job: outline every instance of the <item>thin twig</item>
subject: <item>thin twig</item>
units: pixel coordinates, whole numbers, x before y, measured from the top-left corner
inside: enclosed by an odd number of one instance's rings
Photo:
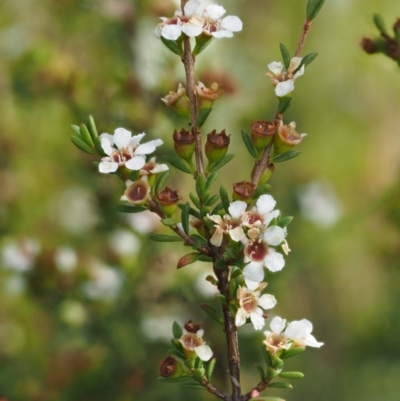
[[[202,384],[207,390],[208,391],[213,394],[217,397],[224,400],[225,401],[231,401],[231,399],[229,395],[223,392],[218,389],[212,384],[207,381],[204,381]]]
[[[254,390],[255,390],[260,393],[267,387],[271,380],[272,379],[267,378],[262,381],[248,393],[242,396],[241,401],[248,401],[253,398],[252,394]]]
[[[304,23],[301,36],[299,41],[297,47],[295,54],[296,57],[300,56],[301,53],[310,27],[312,22],[311,20],[306,20]]]

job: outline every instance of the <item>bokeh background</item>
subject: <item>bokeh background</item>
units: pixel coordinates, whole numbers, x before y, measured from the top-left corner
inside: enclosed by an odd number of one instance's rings
[[[81,153],[69,141],[70,125],[82,123],[92,113],[101,132],[111,132],[121,126],[135,133],[146,132],[148,139],[162,138],[166,145],[156,151],[159,157],[172,151],[172,131],[186,124],[159,100],[184,80],[181,62],[152,35],[159,16],[172,14],[177,5],[168,0],[0,0],[0,398],[15,401],[111,401],[212,400],[211,395],[157,382],[158,364],[168,352],[172,321],[203,321],[206,338],[217,355],[216,384],[226,389],[227,379],[223,333],[198,306],[202,301],[216,306],[213,287],[203,279],[212,270],[203,262],[176,271],[176,262],[186,249],[149,242],[149,232],[165,232],[153,215],[123,215],[113,210],[125,186],[113,176],[100,176],[92,163],[97,158]],[[311,349],[286,364],[290,370],[300,369],[307,376],[291,390],[271,390],[268,394],[291,400],[326,401],[399,400],[400,354],[400,161],[400,67],[383,56],[368,56],[358,46],[362,36],[376,35],[371,16],[379,11],[390,27],[400,14],[400,4],[392,0],[328,0],[311,29],[304,51],[320,53],[296,84],[293,107],[287,112],[286,121],[296,120],[299,131],[309,133],[301,145],[302,156],[276,167],[271,191],[284,215],[295,215],[288,238],[292,251],[282,272],[267,277],[270,291],[279,301],[273,312],[290,320],[306,318],[313,322],[315,337],[326,344],[319,350]],[[279,42],[284,42],[293,53],[301,29],[306,1],[228,0],[219,2],[244,21],[244,30],[232,39],[215,41],[198,60],[198,78],[207,85],[219,81],[223,93],[205,127],[205,132],[227,128],[236,158],[220,176],[218,185],[248,179],[252,166],[240,138],[240,130],[248,130],[252,120],[273,119],[276,103],[270,81],[265,75],[268,63],[279,58]],[[244,387],[248,390],[259,379],[254,364],[261,362],[260,347],[262,335],[246,328],[240,331]],[[169,185],[185,197],[191,189],[192,182],[175,170]]]

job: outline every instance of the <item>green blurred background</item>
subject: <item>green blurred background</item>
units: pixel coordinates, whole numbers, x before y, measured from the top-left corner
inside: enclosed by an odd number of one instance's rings
[[[152,34],[159,16],[172,14],[177,5],[167,0],[1,0],[0,5],[0,360],[0,396],[10,401],[110,401],[213,400],[206,392],[193,392],[157,382],[158,363],[166,356],[173,321],[203,321],[207,339],[218,358],[216,385],[228,388],[223,333],[198,306],[203,301],[215,305],[212,286],[203,279],[212,269],[201,263],[176,271],[175,264],[186,248],[150,243],[148,233],[164,231],[150,215],[123,216],[113,210],[125,186],[113,176],[100,176],[91,162],[97,159],[79,151],[69,142],[70,124],[80,124],[92,113],[101,132],[110,132],[123,126],[134,133],[147,132],[147,139],[162,138],[166,144],[155,153],[172,153],[172,131],[186,124],[159,100],[184,80],[182,65]],[[400,14],[400,4],[392,0],[328,0],[311,29],[304,51],[320,53],[296,84],[293,103],[285,122],[296,121],[298,130],[309,134],[300,147],[303,155],[276,168],[271,191],[284,215],[295,215],[288,237],[292,252],[282,273],[268,275],[269,289],[279,300],[273,313],[291,320],[305,318],[313,321],[315,337],[326,344],[319,350],[312,349],[287,363],[289,370],[302,370],[307,376],[290,391],[273,389],[269,393],[289,400],[326,401],[400,400],[400,352],[400,174],[400,71],[394,62],[382,56],[368,56],[358,47],[361,37],[376,34],[371,15],[379,11],[390,26]],[[220,176],[218,185],[249,179],[251,164],[240,138],[240,129],[248,131],[252,120],[273,119],[276,103],[271,84],[265,74],[269,62],[279,59],[279,42],[285,43],[293,53],[303,22],[306,0],[228,0],[219,2],[244,21],[244,30],[232,39],[216,40],[198,60],[198,78],[208,86],[216,80],[224,91],[206,125],[205,131],[227,129],[236,158]],[[259,379],[254,364],[261,362],[260,347],[262,336],[246,327],[239,332],[245,391]],[[169,185],[186,198],[192,182],[175,170]]]

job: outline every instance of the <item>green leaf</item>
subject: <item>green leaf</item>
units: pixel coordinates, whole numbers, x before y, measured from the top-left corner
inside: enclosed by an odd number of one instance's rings
[[[207,179],[206,186],[206,190],[210,190],[212,186],[218,175],[218,172],[216,172],[214,173],[209,175]]]
[[[200,173],[199,173],[196,179],[196,192],[199,198],[200,199],[204,199],[204,195],[206,186],[206,180],[204,174]]]
[[[373,19],[373,21],[378,30],[383,34],[387,34],[387,30],[383,19],[379,14],[374,14]]]
[[[202,127],[205,122],[209,116],[212,110],[212,108],[205,108],[201,110],[200,111],[196,120],[196,127]]]
[[[282,352],[281,357],[281,359],[287,359],[299,354],[305,351],[305,348],[303,347],[298,347]]]
[[[213,173],[220,169],[221,168],[230,161],[231,161],[234,156],[233,154],[226,154],[224,157],[212,165],[213,166],[209,169],[209,173]]]
[[[220,198],[219,195],[216,194],[214,195],[210,198],[208,200],[206,203],[206,206],[211,206]]]
[[[294,388],[293,387],[290,383],[282,382],[270,382],[267,387],[272,388],[290,389]]]
[[[116,211],[124,213],[138,213],[147,210],[145,207],[140,206],[121,204],[119,204],[114,207]]]
[[[180,339],[182,337],[183,331],[181,326],[175,321],[174,321],[172,326],[172,330],[173,336],[175,339]]]
[[[194,249],[198,249],[203,247],[207,247],[208,245],[208,244],[207,240],[199,235],[195,234],[194,233],[191,237],[195,242],[195,243],[193,246]]]
[[[301,62],[299,66],[296,70],[296,72],[304,65],[305,67],[311,63],[318,55],[319,54],[315,52],[307,54],[303,57]]]
[[[227,192],[225,188],[221,186],[220,189],[220,195],[223,206],[227,214],[228,213],[229,213],[230,200],[229,199]]]
[[[182,48],[176,41],[170,40],[167,39],[162,36],[161,35],[161,40],[168,49],[174,53],[180,56],[184,53],[183,52]]]
[[[282,43],[280,43],[280,49],[284,65],[286,70],[289,68],[291,58],[290,57],[289,51],[286,46]]]
[[[266,183],[258,185],[258,186],[254,192],[252,199],[258,199],[260,196],[265,194],[269,192],[269,190],[273,187],[269,184]]]
[[[91,147],[95,146],[94,145],[92,138],[86,126],[87,125],[81,124],[80,129],[80,135],[82,139],[85,143]]]
[[[302,372],[298,372],[297,371],[293,372],[281,372],[279,375],[279,377],[289,379],[301,379],[305,376],[304,375]]]
[[[181,158],[174,156],[170,156],[172,155],[168,156],[164,156],[164,160],[176,168],[188,174],[192,174],[192,170],[190,168]]]
[[[209,382],[210,380],[211,382],[213,372],[216,364],[216,359],[214,356],[207,364],[205,370],[205,375]]]
[[[203,368],[199,368],[194,370],[193,370],[192,374],[194,379],[200,382],[202,381],[205,375],[205,369]]]
[[[189,212],[190,215],[192,215],[197,218],[200,219],[200,214],[194,209],[190,207]],[[184,204],[180,203],[182,204],[178,204],[178,207],[182,210],[184,206]]]
[[[163,383],[171,383],[169,384],[177,383],[181,383],[189,380],[192,377],[187,376],[183,376],[174,378],[170,378],[161,376],[159,376],[158,375],[157,380]]]
[[[166,219],[161,219],[161,222],[164,226],[171,227],[175,225],[176,225],[176,224],[173,218],[164,218]]]
[[[183,353],[183,347],[180,341],[178,341],[180,340],[179,339],[175,339],[175,338],[171,340],[171,343],[175,350],[176,349],[178,352]]]
[[[283,228],[289,225],[293,219],[293,216],[287,216],[278,220],[278,221],[277,225],[282,228]]]
[[[267,366],[270,367],[272,366],[272,360],[270,355],[267,350],[265,346],[264,345],[261,347],[263,358]]]
[[[94,143],[94,145],[98,154],[102,156],[106,157],[107,155],[104,150],[101,144],[101,141],[100,136],[93,141]]]
[[[272,359],[272,366],[275,370],[279,370],[283,367],[284,363],[279,357],[276,356],[270,359]]]
[[[139,177],[139,172],[141,171],[137,170],[132,170],[130,174],[129,175],[129,179],[132,181],[136,181]]]
[[[224,320],[222,316],[211,306],[206,304],[201,304],[200,307],[212,318],[217,322],[221,324],[224,324]]]
[[[181,359],[185,359],[186,357],[183,353],[178,351],[179,350],[173,349],[169,349],[168,351],[168,355],[169,354],[176,357],[177,358]]]
[[[188,389],[201,390],[205,390],[205,387],[198,383],[185,383],[180,386],[181,389]]]
[[[195,56],[199,54],[203,51],[204,51],[207,46],[212,42],[213,37],[212,36],[209,40],[203,41],[205,40],[198,40],[198,37],[196,37],[196,43],[194,48],[192,52],[193,56]]]
[[[189,196],[195,206],[199,209],[201,208],[201,205],[200,201],[196,195],[191,192],[190,191]]]
[[[246,132],[242,131],[241,132],[242,139],[248,151],[253,158],[256,159],[258,158],[258,154],[256,149],[250,137]]]
[[[238,268],[235,268],[235,269],[231,271],[231,276],[230,274],[231,279],[235,279],[236,278],[242,274],[242,270]]]
[[[298,156],[302,153],[301,152],[297,150],[290,150],[290,151],[280,154],[274,157],[273,162],[276,163],[283,162],[289,160]]]
[[[168,170],[160,174],[159,175],[158,179],[157,179],[153,189],[155,196],[157,196],[159,191],[163,188],[164,188],[165,184],[168,179],[170,175],[170,170]]]
[[[90,115],[87,122],[87,126],[91,137],[93,141],[98,137],[98,133],[97,130],[93,117]]]
[[[290,106],[292,102],[292,98],[288,96],[283,97],[279,98],[278,111],[280,114],[284,114]]]
[[[259,373],[260,377],[260,381],[263,381],[266,377],[264,370],[261,366],[257,364],[257,365],[254,366],[257,368],[257,369]]]
[[[74,134],[78,136],[79,137],[81,137],[80,130],[79,126],[75,125],[71,125],[71,127],[74,132]]]
[[[306,14],[307,20],[312,21],[317,15],[321,9],[325,1],[326,0],[308,0],[307,8],[306,10]]]
[[[183,267],[193,263],[196,262],[201,254],[197,252],[193,252],[185,255],[182,257],[180,259],[177,264],[177,269],[179,269]]]
[[[152,234],[148,237],[152,240],[158,242],[179,242],[183,241],[181,237],[177,236],[170,235],[156,234]]]
[[[227,305],[227,301],[225,297],[221,294],[217,294],[213,297],[223,305]]]
[[[229,294],[232,299],[235,299],[237,295],[238,284],[234,278],[233,279],[231,278],[229,282]]]
[[[189,218],[190,206],[188,202],[186,202],[183,207],[182,209],[181,216],[181,220],[183,229],[186,234],[189,234]]]
[[[218,212],[224,209],[224,207],[222,203],[220,203],[209,213],[212,215],[220,213]]]
[[[200,261],[209,263],[212,262],[212,257],[202,254],[198,257],[199,262]]]
[[[86,144],[83,140],[76,136],[71,136],[70,138],[74,145],[81,150],[85,152],[90,154],[94,154],[96,153],[93,148]]]
[[[274,369],[272,367],[268,367],[267,369],[266,376],[269,378],[267,379],[272,379],[278,375],[278,372]]]

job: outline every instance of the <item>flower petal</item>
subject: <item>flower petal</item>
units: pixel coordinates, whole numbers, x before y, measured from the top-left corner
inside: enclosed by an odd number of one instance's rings
[[[157,139],[157,140],[150,141],[146,143],[142,144],[140,144],[136,149],[134,154],[141,155],[149,154],[155,151],[156,147],[157,147],[163,144],[163,142],[161,139]]]
[[[132,138],[131,132],[123,128],[117,128],[114,132],[114,142],[118,149],[121,149],[128,146]]]
[[[195,352],[199,358],[203,361],[208,361],[213,355],[213,353],[211,349],[208,345],[204,344],[202,344],[194,349]]]
[[[265,323],[265,320],[262,315],[263,313],[261,309],[259,308],[258,307],[255,311],[250,314],[250,318],[253,324],[255,330],[260,330],[264,327]]]
[[[125,167],[126,167],[131,170],[140,170],[145,164],[145,159],[141,156],[134,156],[133,158],[129,160],[125,163]]]
[[[215,4],[209,4],[205,9],[203,13],[203,16],[207,17],[212,20],[215,21],[216,21],[222,17],[225,13],[226,11],[222,6]]]
[[[277,300],[276,299],[273,295],[269,294],[263,294],[258,300],[258,304],[264,309],[271,309],[277,304]]]
[[[168,165],[164,164],[156,164],[156,165],[151,171],[152,174],[155,174],[169,170],[169,169]]]
[[[211,35],[216,38],[221,38],[225,37],[229,38],[233,37],[233,33],[231,31],[227,30],[217,30],[219,31],[212,32]]]
[[[265,242],[269,245],[276,246],[280,245],[284,240],[285,238],[285,232],[281,227],[277,226],[271,226],[266,229],[266,230],[263,235],[263,238]]]
[[[100,135],[100,140],[101,146],[106,154],[110,156],[112,155],[112,152],[116,149],[113,147],[114,141],[113,136],[109,134],[105,133],[104,133]]]
[[[229,234],[232,240],[237,242],[242,240],[245,236],[245,235],[241,226],[238,226],[233,229],[229,230]]]
[[[290,64],[288,68],[288,72],[294,72],[299,66],[302,60],[302,57],[294,57],[290,60]]]
[[[247,313],[241,308],[239,308],[236,314],[235,320],[235,324],[238,328],[246,323]]]
[[[186,34],[187,36],[191,37],[195,37],[200,35],[203,31],[203,27],[189,22],[187,23],[185,23],[182,27],[182,32]]]
[[[228,210],[230,215],[234,218],[237,219],[241,217],[243,212],[246,210],[247,206],[247,205],[245,202],[241,201],[236,201],[231,203]]]
[[[188,17],[195,13],[201,4],[201,2],[197,0],[190,0],[185,4],[184,9],[184,13],[186,17]]]
[[[252,281],[248,279],[245,278],[246,287],[251,291],[253,291],[257,289],[260,285],[260,282]]]
[[[138,146],[142,138],[147,134],[144,133],[140,133],[142,134],[138,134],[134,136],[133,136],[129,144],[129,147],[132,147],[134,150]]]
[[[309,334],[304,341],[305,345],[313,347],[317,347],[318,348],[325,344],[322,342],[318,342],[313,335]]]
[[[102,160],[99,164],[99,172],[105,174],[115,172],[118,168],[118,163],[114,162],[113,162],[110,160]]]
[[[223,230],[219,227],[217,227],[210,241],[211,244],[217,247],[221,246],[222,241],[223,237]]]
[[[271,212],[274,208],[276,204],[276,202],[272,196],[267,194],[268,195],[261,195],[257,201],[256,205],[257,209],[258,212],[262,215],[264,215]]]
[[[269,248],[268,253],[268,254],[264,259],[264,263],[267,268],[272,272],[276,272],[282,270],[285,264],[284,260],[283,255],[277,252],[271,248]]]
[[[282,75],[281,74],[283,68],[283,66],[282,62],[278,62],[274,61],[268,64],[268,69],[276,76]]]
[[[275,218],[276,218],[280,215],[280,211],[278,210],[273,210],[265,217],[264,218],[264,224],[267,225]]]
[[[294,74],[293,79],[296,79],[304,74],[305,70],[305,66],[304,65]]]
[[[243,28],[243,24],[241,20],[236,16],[228,16],[224,18],[223,18],[221,22],[221,29],[224,29],[233,32],[238,32],[242,30]]]
[[[281,317],[277,316],[273,318],[270,324],[271,329],[274,333],[279,334],[284,330],[286,323],[286,319],[282,319]]]
[[[262,282],[262,281],[264,277],[264,272],[263,268],[261,264],[256,262],[251,262],[245,266],[243,270],[243,274],[244,278],[255,282]]]
[[[181,36],[182,30],[180,25],[174,25],[170,24],[165,26],[164,26],[161,31],[161,35],[166,39],[175,41],[176,40]]]
[[[290,93],[294,90],[294,80],[290,79],[289,80],[281,82],[275,87],[275,92],[278,97],[283,97]]]

